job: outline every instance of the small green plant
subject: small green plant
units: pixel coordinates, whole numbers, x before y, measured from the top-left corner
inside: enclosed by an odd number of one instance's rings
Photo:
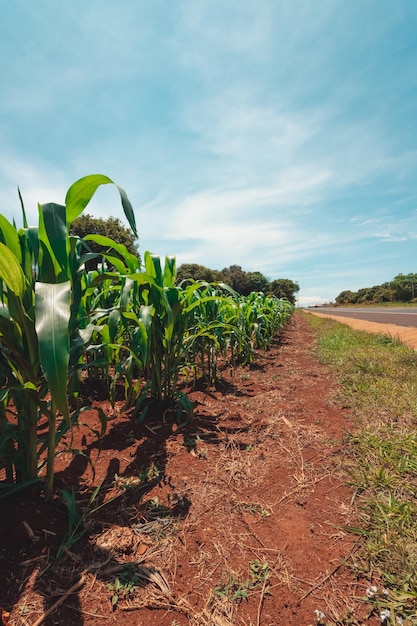
[[[139,577],[138,577],[135,566],[127,566],[125,570],[119,574],[112,583],[107,584],[108,589],[112,592],[111,601],[112,610],[115,610],[120,599],[124,599],[135,594],[138,588]]]
[[[28,615],[31,611],[29,607],[23,604],[24,605],[20,604],[18,605],[19,613],[22,616]]]
[[[150,467],[146,470],[146,479],[147,481],[151,481],[160,477],[160,472],[156,464],[152,463]]]
[[[248,579],[244,582],[239,581],[239,580],[235,574],[230,574],[227,582],[224,583],[218,586],[213,589],[213,593],[220,597],[220,598],[224,598],[231,602],[240,602],[244,599],[247,600],[250,587],[250,580]]]
[[[269,568],[268,563],[262,562],[257,559],[252,559],[249,565],[250,569],[249,573],[251,578],[252,583],[251,584],[252,588],[263,584],[267,578],[269,573]]]
[[[243,582],[233,573],[229,573],[227,581],[219,585],[213,589],[213,593],[221,598],[225,598],[230,602],[240,602],[248,599],[250,593],[260,587],[263,587],[267,580],[269,573],[269,565],[256,559],[252,559],[249,564],[249,569],[248,576]]]

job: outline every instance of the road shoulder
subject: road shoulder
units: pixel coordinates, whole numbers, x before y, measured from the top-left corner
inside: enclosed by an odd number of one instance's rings
[[[356,330],[359,330],[376,334],[382,334],[397,338],[409,347],[417,349],[417,329],[408,327],[399,326],[392,324],[387,324],[372,322],[368,322],[364,320],[357,319],[316,312],[309,309],[304,309],[305,312],[320,317],[326,317],[347,325]]]

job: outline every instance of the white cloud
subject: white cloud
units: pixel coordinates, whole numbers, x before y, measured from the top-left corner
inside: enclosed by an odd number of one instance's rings
[[[30,163],[21,157],[13,156],[9,152],[6,157],[0,160],[0,211],[10,220],[15,218],[17,225],[21,225],[21,212],[17,189],[19,186],[22,196],[28,221],[31,225],[38,225],[38,203],[53,202],[64,203],[66,191],[68,186],[61,171],[47,162],[40,160],[32,160]]]

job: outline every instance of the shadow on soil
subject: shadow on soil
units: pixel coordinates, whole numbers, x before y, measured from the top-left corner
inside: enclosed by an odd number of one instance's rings
[[[180,520],[186,517],[192,504],[180,487],[173,485],[166,473],[167,461],[167,440],[173,437],[182,438],[182,445],[191,453],[196,451],[197,441],[204,441],[213,445],[227,445],[228,437],[249,431],[250,426],[240,423],[240,418],[220,412],[214,416],[205,407],[205,397],[215,401],[221,396],[252,397],[256,394],[250,382],[245,386],[238,386],[222,377],[211,389],[202,380],[184,390],[191,392],[200,392],[201,399],[195,402],[195,414],[192,420],[180,428],[176,426],[174,415],[156,410],[149,413],[145,423],[140,423],[128,417],[109,420],[108,430],[100,440],[87,444],[83,437],[68,466],[55,474],[55,496],[50,502],[21,493],[0,503],[0,576],[4,583],[0,589],[0,608],[9,612],[16,606],[25,624],[25,616],[41,610],[39,606],[34,607],[27,603],[25,592],[30,585],[44,598],[44,613],[88,571],[111,585],[127,563],[119,560],[111,548],[96,550],[95,539],[102,530],[116,525],[129,529],[160,520]],[[48,626],[63,622],[68,626],[80,626],[84,621],[78,594],[81,584],[64,603],[42,621]],[[100,463],[106,451],[107,467],[98,489],[84,478],[90,465],[90,456],[100,448]],[[170,487],[170,507],[163,506],[145,497],[157,485]],[[273,358],[266,353],[262,353],[261,363],[253,363],[248,368],[263,370]],[[91,391],[87,401],[98,402],[103,398],[103,391],[100,385]],[[286,343],[285,334],[273,341],[276,348]],[[246,444],[240,444],[234,437],[234,446],[246,449]],[[63,490],[70,494],[66,502],[62,495]],[[128,461],[121,470],[121,457]],[[149,583],[141,579],[141,587]],[[139,561],[146,566],[146,557]]]

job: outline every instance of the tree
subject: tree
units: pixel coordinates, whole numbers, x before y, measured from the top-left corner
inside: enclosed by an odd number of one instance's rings
[[[395,296],[393,291],[389,283],[385,283],[377,287],[374,298],[374,302],[391,302],[395,300]]]
[[[299,285],[295,282],[289,279],[275,279],[270,283],[269,288],[270,293],[274,295],[279,298],[285,297],[294,305],[296,301],[296,294],[300,289]]]
[[[222,280],[220,272],[195,263],[191,264],[185,264],[187,263],[179,265],[177,272],[177,283],[187,279],[196,280],[200,280],[209,282],[213,282]]]
[[[406,302],[414,299],[417,295],[417,274],[411,273],[405,275],[401,273],[395,276],[391,284],[394,291],[395,296],[395,300],[400,301]]]
[[[221,272],[224,282],[237,292],[242,295],[248,295],[251,291],[249,274],[243,270],[241,266],[236,265],[232,265],[227,268],[224,268]]]
[[[358,295],[357,292],[354,292],[350,290],[344,290],[335,298],[335,302],[339,305],[354,304],[357,302]]]
[[[269,285],[269,281],[260,271],[248,272],[249,284],[249,291],[265,292],[268,291]]]
[[[95,218],[88,214],[82,215],[74,220],[71,227],[70,234],[78,236],[82,238],[90,234],[102,235],[110,238],[120,244],[125,245],[129,252],[140,258],[136,242],[136,238],[132,232],[127,228],[123,224],[118,218],[110,217],[106,219],[100,218]],[[87,269],[91,270],[96,268],[97,264],[101,262],[100,257],[87,261]],[[88,243],[91,250],[99,254],[103,253],[103,247],[93,242]]]

